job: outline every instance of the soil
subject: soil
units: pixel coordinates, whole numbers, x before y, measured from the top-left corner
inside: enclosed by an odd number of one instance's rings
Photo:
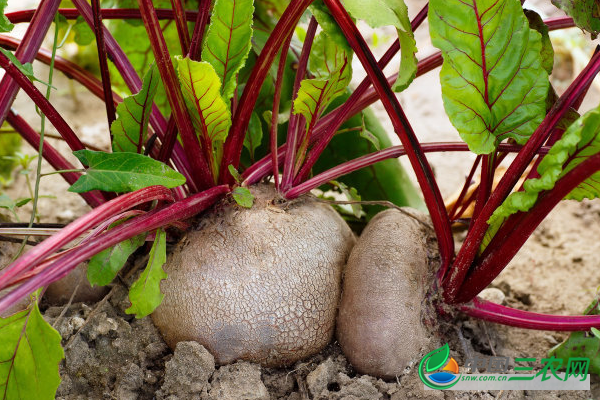
[[[332,343],[319,354],[285,369],[267,369],[244,361],[216,368],[212,356],[201,346],[193,342],[181,342],[173,352],[167,347],[149,318],[137,319],[123,312],[129,306],[126,287],[133,281],[135,274],[112,283],[110,293],[97,304],[76,303],[66,307],[43,305],[45,318],[61,332],[66,356],[60,367],[62,380],[56,399],[170,399],[488,399],[600,399],[600,379],[592,377],[591,391],[579,392],[519,391],[441,392],[424,390],[413,365],[391,382],[356,373],[343,356],[337,343]],[[600,260],[600,205],[598,201],[562,202],[540,226],[516,257],[491,286],[501,291],[497,301],[526,310],[564,314],[580,314],[593,298],[600,283],[600,276],[597,271]],[[432,349],[448,341],[452,355],[461,366],[470,354],[544,358],[548,350],[566,337],[565,333],[524,330],[478,321],[458,315],[454,320],[442,321],[433,339]],[[422,141],[460,140],[443,111],[437,69],[414,82],[399,98],[417,134]],[[102,103],[79,87],[58,76],[55,86],[61,89],[53,94],[52,101],[83,140],[108,149],[109,137]],[[57,174],[42,179],[41,194],[61,197],[41,199],[39,211],[41,221],[66,223],[90,210],[78,196],[66,191],[67,185]],[[461,185],[474,157],[466,152],[428,155],[444,194],[447,198]],[[39,126],[39,121],[29,100],[21,93],[13,106],[34,126]],[[565,88],[564,81],[572,80],[574,62],[557,65],[553,82],[559,91]],[[29,196],[23,175],[17,175],[13,184],[6,192],[14,198]],[[598,104],[600,92],[594,85],[581,109],[587,109]],[[534,1],[533,6],[549,15],[559,13],[546,1]],[[418,43],[427,43],[427,24],[417,31]],[[425,2],[421,0],[407,1],[413,15]],[[19,211],[20,219],[27,220],[31,209],[29,204]],[[50,138],[49,142],[68,154],[66,144]],[[431,54],[432,48],[421,44],[419,58]],[[375,106],[383,122],[388,120],[380,105]],[[130,267],[143,263],[144,254],[139,254]],[[457,232],[456,240],[459,244],[464,234]],[[36,152],[24,144],[24,150],[31,154]],[[45,162],[43,172],[52,171]]]

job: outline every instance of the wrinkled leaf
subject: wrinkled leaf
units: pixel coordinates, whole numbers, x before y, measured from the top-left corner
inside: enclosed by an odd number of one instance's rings
[[[237,80],[237,74],[244,64],[251,48],[253,13],[254,9],[253,0],[216,0],[211,15],[211,20],[205,40],[205,44],[202,54],[203,61],[210,63],[213,67],[222,84],[221,93],[225,100],[229,100],[233,95]]]
[[[54,399],[60,380],[58,365],[64,354],[61,344],[61,335],[44,320],[39,310],[37,302],[34,300],[27,310],[22,311],[5,318],[0,318],[0,398],[9,400]]]
[[[520,211],[527,211],[533,207],[537,200],[540,192],[552,189],[560,178],[591,156],[600,152],[600,139],[597,135],[600,131],[600,106],[585,114],[576,121],[566,130],[561,139],[554,144],[540,163],[537,170],[541,177],[526,180],[523,185],[524,190],[510,194],[498,209],[497,208],[488,221],[489,227],[482,243],[482,250],[486,247],[508,217]],[[564,199],[574,199],[580,201],[585,198],[592,199],[600,196],[600,172],[596,172],[570,192]]]
[[[129,293],[129,298],[132,305],[124,311],[128,314],[135,314],[137,318],[142,318],[153,312],[160,304],[164,297],[160,290],[160,281],[167,279],[167,275],[162,267],[166,262],[166,232],[160,228],[156,233],[156,237],[149,255],[148,263],[145,269],[131,287]]]
[[[330,103],[344,92],[350,82],[352,74],[351,69],[351,54],[344,48],[339,46],[322,31],[315,39],[309,58],[310,70],[316,78],[302,80],[297,96],[294,102],[294,114],[301,114],[305,117],[307,132],[311,132],[314,125]]]
[[[124,152],[108,153],[86,150],[78,150],[73,153],[87,168],[85,173],[68,189],[72,192],[79,193],[95,190],[100,190],[112,192],[130,192],[154,185],[160,185],[171,188],[185,184],[185,177],[162,163],[149,157],[135,153]]]
[[[542,64],[541,51],[541,34],[530,28],[519,0],[478,0],[474,2],[432,0],[429,4],[429,18],[432,43],[442,51],[444,60],[440,76],[445,109],[452,123],[472,151],[479,154],[490,154],[504,138],[514,138],[518,144],[524,144],[545,116],[545,100],[548,90],[548,75]]]
[[[126,240],[106,249],[95,255],[91,258],[88,265],[87,274],[88,280],[92,286],[97,285],[104,286],[110,283],[116,276],[118,272],[122,269],[130,255],[141,246],[145,241],[146,235],[145,233]]]
[[[248,150],[250,154],[251,160],[255,160],[255,150],[260,146],[263,136],[262,124],[258,115],[253,111],[249,124],[247,134],[245,135],[243,144]]]
[[[220,81],[212,65],[206,62],[201,62],[193,61],[188,58],[176,57],[179,71],[179,76],[183,94],[185,100],[191,115],[194,126],[198,133],[206,138],[208,142],[223,141],[226,139],[231,122],[231,114],[220,92]]]
[[[128,96],[118,105],[116,110],[118,117],[111,125],[111,132],[113,136],[112,149],[116,152],[125,152],[142,153],[143,148],[147,135],[148,123],[152,108],[153,101],[158,85],[160,78],[155,65],[153,65],[144,76],[142,88],[136,95]]]
[[[597,0],[552,0],[552,3],[557,7],[563,10],[567,15],[571,16],[578,27],[590,33],[592,38],[595,39],[600,31],[600,8]]]
[[[233,199],[235,200],[237,204],[243,207],[247,208],[251,208],[253,204],[254,197],[251,193],[248,188],[242,187],[236,187],[232,192]]]
[[[0,32],[9,32],[14,28],[14,24],[11,23],[5,15],[5,9],[7,5],[7,0],[0,0]]]
[[[542,44],[541,51],[542,65],[549,75],[552,73],[554,62],[554,50],[550,39],[548,26],[544,23],[542,17],[536,12],[532,10],[524,9],[524,13],[528,20],[530,28],[535,30],[541,34]]]
[[[415,55],[417,51],[416,44],[409,17],[407,7],[403,0],[344,0],[343,3],[346,9],[353,17],[365,20],[370,26],[374,28],[386,26],[392,26],[396,27],[401,49],[401,59],[398,77],[392,88],[395,92],[400,92],[410,85],[416,75],[417,69],[417,60]]]

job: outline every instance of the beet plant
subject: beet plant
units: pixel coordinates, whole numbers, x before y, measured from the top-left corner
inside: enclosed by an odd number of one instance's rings
[[[581,3],[557,1],[572,16],[543,20],[516,0],[430,1],[411,21],[403,1],[341,0],[274,2],[251,0],[117,2],[114,9],[95,1],[72,0],[74,8],[62,9],[59,0],[44,0],[37,9],[7,13],[0,21],[0,29],[8,33],[14,23],[30,23],[22,41],[0,33],[0,66],[6,71],[0,83],[0,115],[50,164],[93,209],[17,258],[0,272],[0,314],[30,294],[31,306],[0,321],[0,388],[4,398],[52,398],[59,383],[57,365],[63,355],[58,334],[42,318],[38,305],[43,289],[88,261],[87,278],[92,285],[110,284],[137,248],[149,249],[149,262],[129,291],[130,313],[140,318],[150,314],[171,347],[181,340],[197,340],[213,353],[220,364],[243,358],[270,366],[286,366],[323,348],[333,337],[337,306],[343,291],[337,334],[345,354],[359,371],[385,377],[397,375],[427,347],[426,335],[438,313],[448,316],[453,309],[481,319],[524,328],[583,332],[600,324],[598,315],[563,316],[532,313],[484,301],[476,296],[502,271],[546,215],[562,199],[596,198],[598,191],[600,110],[594,109],[580,117],[576,111],[600,67],[598,52],[559,98],[549,83],[554,57],[548,31],[577,25],[595,35],[596,17]],[[93,151],[81,141],[50,101],[54,70],[62,72],[104,100],[113,152]],[[396,96],[417,77],[439,67],[445,111],[464,142],[420,143]],[[308,194],[314,189],[333,187],[350,196],[356,215],[368,220],[385,204],[421,206],[396,159],[405,154],[413,167],[429,216],[411,210],[387,211],[375,217],[354,246],[355,239],[347,223],[331,208]],[[470,150],[478,155],[454,208],[447,210],[425,153]],[[56,56],[60,32],[71,29],[93,40],[100,80],[76,63]],[[357,19],[374,27],[393,26],[399,37],[377,61],[356,25]],[[42,114],[39,133],[10,107],[18,90],[24,90]],[[413,31],[428,17],[431,41],[441,51],[418,61]],[[393,147],[367,107],[380,100],[402,145]],[[44,140],[46,119],[55,127],[82,165],[75,165]],[[456,252],[451,227],[469,202],[475,203],[466,238]],[[354,55],[368,75],[356,88],[349,89]],[[30,62],[36,60],[51,65],[48,80],[33,76]],[[499,164],[510,153],[517,154],[495,188],[492,182]],[[56,24],[52,51],[40,48],[53,20]],[[398,71],[387,78],[382,71],[400,51]],[[480,185],[467,197],[470,181],[479,169]],[[167,256],[167,241],[180,238],[176,250]],[[358,197],[367,205],[379,205],[360,213]],[[47,81],[44,95],[32,81]],[[342,288],[343,265],[350,256],[346,279]],[[33,210],[41,176],[39,162]],[[517,183],[531,165],[524,184]],[[34,228],[34,213],[27,228]]]

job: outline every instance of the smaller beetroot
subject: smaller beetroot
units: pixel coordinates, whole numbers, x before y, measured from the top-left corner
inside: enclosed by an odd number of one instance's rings
[[[345,270],[342,295],[337,326],[337,337],[343,351],[349,361],[359,372],[385,378],[392,378],[401,374],[410,363],[416,361],[421,351],[428,342],[428,331],[421,321],[427,309],[423,303],[433,276],[428,261],[427,239],[431,236],[431,231],[422,222],[395,209],[390,209],[375,216],[366,227],[352,251]],[[427,218],[415,210],[405,209],[423,221]]]

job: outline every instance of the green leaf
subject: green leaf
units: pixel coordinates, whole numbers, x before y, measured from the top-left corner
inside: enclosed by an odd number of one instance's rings
[[[5,15],[5,9],[7,5],[7,0],[0,0],[0,32],[9,32],[14,28],[14,24],[11,23]]]
[[[130,255],[141,246],[145,243],[146,233],[128,239],[102,251],[91,258],[88,264],[87,275],[88,280],[92,286],[96,285],[103,286],[109,284],[116,276],[118,272],[122,269]]]
[[[432,43],[442,51],[444,61],[440,75],[444,105],[451,122],[472,151],[479,154],[488,154],[495,150],[499,142],[507,138],[511,138],[523,145],[545,116],[545,101],[548,91],[548,75],[542,64],[541,52],[542,42],[540,33],[530,28],[519,0],[478,0],[473,2],[433,0],[429,5],[429,18]]]
[[[325,5],[322,0],[317,0],[311,4],[308,8],[317,21],[322,30],[340,47],[347,47],[348,43],[343,33]]]
[[[365,123],[365,117],[364,113],[361,113],[362,121],[360,136],[361,137],[367,140],[373,145],[376,150],[381,150],[381,146],[380,143],[379,138],[372,133],[366,128]]]
[[[251,159],[254,160],[255,150],[260,146],[263,136],[262,124],[258,115],[256,112],[252,112],[247,133],[244,138],[243,146],[247,148],[250,153]]]
[[[160,185],[170,188],[176,187],[185,183],[185,177],[164,164],[147,156],[135,153],[124,152],[112,153],[105,153],[99,151],[79,150],[72,153],[87,167],[86,172],[68,190],[72,192],[81,193],[93,190],[100,190],[119,193],[133,191],[154,185]]]
[[[597,0],[552,0],[552,3],[557,7],[563,10],[567,15],[571,16],[578,27],[590,33],[592,40],[596,38],[600,32],[600,12]]]
[[[242,187],[237,187],[232,191],[232,195],[237,204],[243,207],[247,208],[251,208],[253,204],[254,197],[251,193],[248,188]]]
[[[17,161],[13,159],[7,159],[3,157],[8,156],[13,156],[16,152],[20,150],[22,141],[20,134],[14,134],[4,134],[0,135],[0,176],[7,178],[9,178],[14,168],[17,164]]]
[[[85,20],[82,16],[78,16],[72,29],[74,33],[74,42],[81,46],[85,46],[90,44],[95,41],[95,35],[94,33]]]
[[[241,183],[243,179],[241,175],[238,171],[232,164],[228,165],[228,169],[230,173],[236,182],[237,184]]]
[[[160,228],[156,233],[156,237],[149,255],[148,263],[145,269],[131,287],[129,293],[129,298],[132,305],[124,311],[128,314],[136,314],[136,318],[142,318],[153,312],[160,304],[164,297],[160,290],[160,281],[167,279],[167,275],[162,267],[166,262],[166,232]]]
[[[212,65],[206,62],[199,62],[177,56],[176,59],[178,66],[180,83],[185,101],[190,113],[196,131],[208,143],[222,142],[226,139],[231,122],[231,114],[220,92],[220,80]]]
[[[447,343],[439,348],[434,350],[426,355],[423,359],[426,359],[425,367],[427,372],[431,372],[437,370],[445,364],[449,357],[450,351]]]
[[[557,129],[566,130],[574,122],[580,117],[580,115],[577,110],[570,106],[566,113],[560,120],[557,125]],[[550,85],[547,98],[546,99],[546,108],[547,112],[558,102],[559,98],[554,88]]]
[[[552,73],[554,62],[554,50],[549,35],[549,31],[548,27],[538,13],[532,10],[524,9],[524,13],[528,20],[530,28],[535,30],[541,34],[542,42],[541,54],[542,60],[542,65],[549,75]]]
[[[353,17],[365,20],[370,26],[374,28],[386,26],[392,26],[396,27],[401,48],[401,59],[398,77],[392,88],[395,92],[400,92],[410,85],[416,76],[417,68],[417,60],[415,55],[417,51],[416,43],[408,14],[408,9],[403,0],[344,0],[343,2],[346,9]]]
[[[500,228],[503,222],[511,215],[521,211],[527,211],[533,207],[537,200],[540,192],[551,190],[560,178],[591,156],[600,152],[600,138],[598,134],[600,130],[600,106],[586,113],[571,125],[543,158],[537,169],[540,178],[527,179],[523,185],[524,190],[510,194],[501,206],[497,208],[488,221],[489,227],[485,235],[481,250],[485,248]],[[600,172],[596,172],[570,192],[564,199],[574,199],[580,201],[585,198],[592,199],[600,196]]]
[[[341,193],[345,196],[348,201],[354,201],[361,202],[361,197],[358,193],[356,189],[352,187],[349,187],[345,184],[341,182],[336,181],[329,182],[339,189]],[[352,210],[352,214],[358,219],[360,219],[362,215],[362,207],[360,203],[349,204]]]
[[[351,69],[351,53],[345,48],[339,46],[322,31],[314,41],[310,56],[309,55],[310,71],[317,77],[313,79],[306,79],[302,80],[297,96],[294,102],[294,114],[301,114],[305,117],[307,133],[311,131],[314,124],[332,101],[343,93],[350,82],[352,74]]]
[[[251,47],[253,14],[254,10],[253,0],[216,0],[212,11],[210,24],[206,35],[205,44],[202,54],[203,61],[209,62],[214,68],[222,84],[221,93],[226,101],[233,96],[239,70],[243,67]]]
[[[116,152],[127,152],[142,153],[143,145],[146,140],[149,119],[152,109],[153,100],[156,93],[160,78],[155,65],[153,65],[144,76],[141,90],[136,95],[128,96],[118,105],[116,110],[118,117],[111,125],[111,132],[113,136],[112,149]]]
[[[3,399],[18,400],[41,399],[54,399],[60,380],[58,365],[64,354],[61,344],[61,335],[44,320],[39,310],[37,301],[33,300],[28,309],[17,313],[5,318],[0,318],[0,395]]]

